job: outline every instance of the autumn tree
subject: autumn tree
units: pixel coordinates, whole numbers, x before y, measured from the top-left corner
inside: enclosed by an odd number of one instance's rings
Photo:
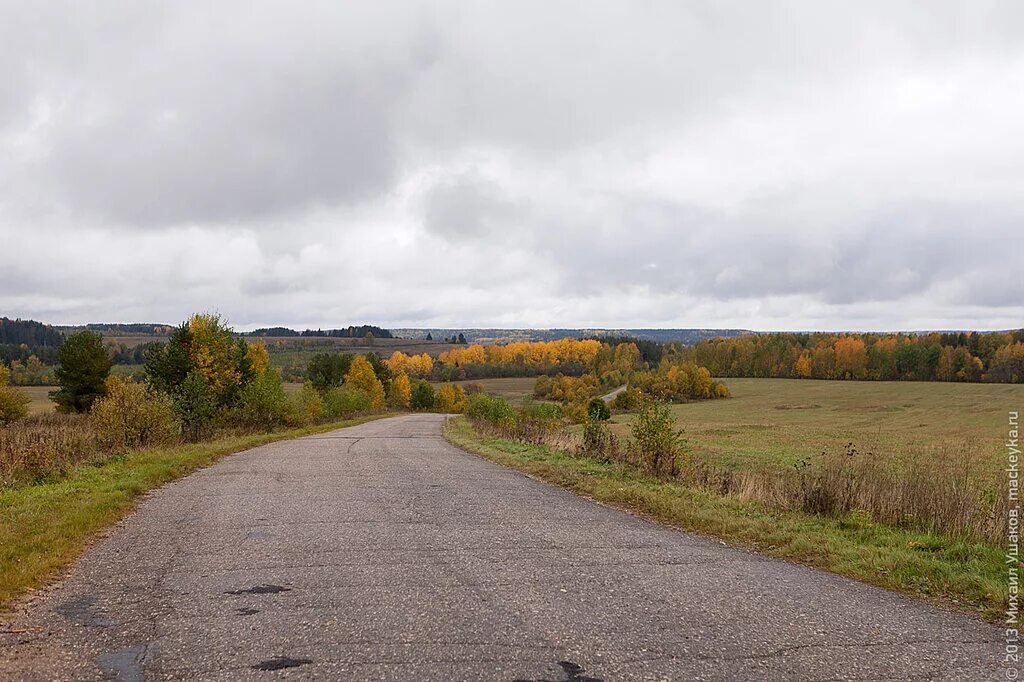
[[[396,409],[409,409],[411,401],[411,385],[408,376],[403,372],[396,375],[391,381],[388,388],[387,397],[387,402],[388,406]]]
[[[462,387],[456,384],[446,383],[437,392],[435,402],[435,406],[438,411],[448,413],[460,413],[465,409],[466,401],[466,396]]]
[[[0,427],[27,416],[30,399],[28,395],[8,385],[9,381],[9,370],[0,362]]]
[[[794,376],[801,378],[810,378],[812,374],[812,364],[810,352],[805,351],[800,354],[794,366]]]
[[[223,323],[219,315],[209,314],[196,314],[187,322],[190,335],[189,358],[193,369],[206,379],[214,392],[220,396],[223,402],[228,402],[241,386],[251,380],[254,375],[248,356],[249,350],[243,340],[234,338],[232,330]]]
[[[364,392],[370,398],[370,405],[372,409],[382,409],[385,404],[385,397],[383,385],[377,376],[370,362],[365,356],[359,355],[352,360],[351,366],[345,377],[345,383],[353,388]]]
[[[840,377],[856,379],[863,378],[867,365],[867,357],[866,346],[862,340],[854,337],[842,337],[836,341],[834,346],[836,371]]]

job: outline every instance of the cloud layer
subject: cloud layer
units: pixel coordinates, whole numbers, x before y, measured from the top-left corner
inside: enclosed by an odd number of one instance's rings
[[[0,31],[0,204],[0,313],[54,322],[179,320],[193,310],[218,309],[240,328],[272,324],[335,326],[363,322],[400,326],[676,326],[805,329],[1008,328],[1024,321],[1024,28],[1020,3],[536,3],[303,4],[301,10],[276,3],[107,3],[100,9],[54,2],[42,8],[11,2]]]

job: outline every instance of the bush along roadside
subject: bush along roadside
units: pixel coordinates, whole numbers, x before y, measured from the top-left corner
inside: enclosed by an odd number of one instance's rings
[[[613,506],[649,517],[675,527],[714,537],[776,557],[784,558],[954,607],[967,609],[991,621],[999,619],[1008,596],[999,544],[965,534],[942,533],[911,522],[907,528],[879,521],[866,511],[838,504],[813,512],[777,500],[773,502],[722,483],[706,471],[694,477],[700,465],[687,459],[681,435],[655,404],[640,408],[646,415],[628,443],[619,443],[600,420],[588,420],[581,436],[568,437],[562,428],[548,428],[544,436],[538,419],[494,398],[471,396],[465,417],[447,421],[445,435],[452,443],[491,460]]]

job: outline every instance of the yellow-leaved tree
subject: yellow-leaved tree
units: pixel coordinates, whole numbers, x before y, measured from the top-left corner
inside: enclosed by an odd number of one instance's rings
[[[387,397],[387,402],[390,407],[398,409],[409,409],[411,401],[411,385],[408,376],[404,373],[398,373],[391,381],[389,385]]]
[[[812,373],[812,365],[811,354],[807,351],[803,351],[794,365],[794,375],[800,378],[810,378]]]
[[[241,374],[238,369],[238,354],[239,346],[233,336],[231,328],[226,326],[221,320],[219,315],[207,314],[195,314],[188,320],[188,329],[191,339],[189,347],[189,357],[195,369],[209,384],[217,395],[224,395],[237,387],[241,380]]]
[[[246,356],[252,368],[254,375],[258,375],[267,371],[270,365],[270,360],[268,351],[264,343],[261,341],[248,345],[246,352]]]
[[[369,397],[371,409],[380,409],[384,407],[385,401],[384,387],[375,374],[372,366],[365,356],[357,355],[352,361],[349,371],[345,376],[345,384],[355,389],[363,392]]]
[[[26,416],[30,400],[28,396],[22,392],[8,386],[9,372],[2,362],[0,362],[0,426],[13,422]]]
[[[460,413],[464,411],[466,404],[466,396],[462,387],[458,385],[450,383],[445,383],[438,391],[435,398],[435,407],[439,412],[456,413]]]

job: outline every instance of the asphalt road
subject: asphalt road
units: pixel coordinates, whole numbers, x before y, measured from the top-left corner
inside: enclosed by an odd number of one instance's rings
[[[670,680],[1002,679],[1001,629],[846,579],[731,548],[609,509],[465,453],[440,439],[441,416],[423,415],[383,420],[328,434],[259,447],[233,456],[147,496],[137,511],[82,557],[62,584],[46,591],[0,635],[0,679],[271,679],[277,676],[325,679]]]

